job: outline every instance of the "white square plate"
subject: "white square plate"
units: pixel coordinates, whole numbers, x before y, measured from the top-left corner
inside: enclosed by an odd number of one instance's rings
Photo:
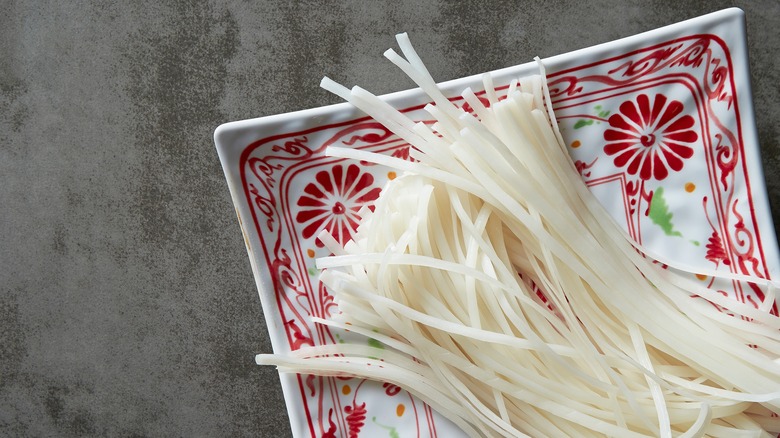
[[[572,157],[588,187],[631,236],[651,250],[683,265],[768,278],[778,276],[778,250],[764,186],[751,100],[743,11],[728,9],[649,32],[543,60],[558,121]],[[357,211],[377,198],[384,183],[396,174],[379,166],[325,157],[324,150],[328,145],[349,146],[408,158],[408,146],[383,127],[349,105],[343,104],[224,124],[215,132],[215,141],[241,225],[275,353],[293,350],[305,345],[337,343],[349,338],[368,343],[377,342],[313,324],[312,316],[325,318],[337,311],[331,295],[318,281],[315,258],[327,255],[315,237],[325,227],[343,243],[348,240],[358,221]],[[294,436],[432,436],[451,437],[463,434],[424,404],[396,386],[353,379],[282,375],[282,383]],[[406,90],[383,98],[418,121],[428,117],[421,107],[428,102],[419,90]],[[500,95],[512,78],[538,73],[534,62],[491,72]],[[762,300],[761,292],[738,283],[722,282],[714,285],[724,294],[755,305]],[[442,83],[445,93],[456,97],[467,85],[479,90],[482,81],[478,75]],[[710,284],[713,279],[701,276],[698,280]]]

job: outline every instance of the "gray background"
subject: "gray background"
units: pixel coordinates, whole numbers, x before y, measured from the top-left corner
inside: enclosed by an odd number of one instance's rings
[[[223,436],[247,435],[288,436],[289,427],[275,370],[254,366],[254,353],[271,351],[244,245],[212,139],[213,130],[221,123],[337,102],[317,86],[323,74],[382,93],[411,86],[380,56],[398,31],[408,31],[435,78],[444,80],[520,63],[623,37],[729,6],[746,10],[755,107],[767,181],[775,219],[780,201],[778,122],[780,118],[780,3],[776,1],[627,1],[467,2],[407,1],[384,4],[357,1],[155,2],[0,1],[0,158],[0,435]]]

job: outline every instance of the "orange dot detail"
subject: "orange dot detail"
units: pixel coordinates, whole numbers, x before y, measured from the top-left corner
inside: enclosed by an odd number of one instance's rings
[[[707,276],[702,274],[695,274],[696,278],[702,281],[706,280],[707,278]]]
[[[578,140],[576,140],[572,142],[570,146],[573,148],[577,148],[581,146],[581,142]]]
[[[350,394],[351,390],[351,387],[348,385],[344,385],[342,388],[342,392],[345,396],[346,395]]]
[[[696,185],[694,183],[690,182],[687,182],[684,187],[686,192],[691,193],[696,189]]]
[[[315,253],[313,249],[307,249],[307,255],[311,258],[313,258],[315,255]]]
[[[388,179],[391,180],[395,179],[397,176],[396,172],[392,171],[389,171],[387,175]]]
[[[399,417],[403,416],[403,415],[405,411],[405,405],[403,404],[398,404],[396,408],[396,415]]]

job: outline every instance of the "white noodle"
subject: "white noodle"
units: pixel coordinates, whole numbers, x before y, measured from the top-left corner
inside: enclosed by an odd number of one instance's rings
[[[356,344],[308,347],[283,355],[258,355],[257,363],[277,365],[282,372],[346,375],[389,381],[420,397],[472,436],[767,436],[780,430],[780,423],[771,413],[780,411],[780,318],[769,312],[776,305],[776,284],[767,280],[700,270],[707,275],[752,282],[766,289],[765,299],[758,308],[726,298],[673,271],[660,268],[647,258],[656,256],[631,241],[602,208],[580,180],[558,130],[540,59],[540,75],[511,81],[505,99],[500,101],[489,75],[482,76],[488,107],[468,88],[461,93],[474,114],[459,109],[439,90],[404,33],[396,37],[405,58],[390,49],[384,55],[411,77],[435,103],[424,107],[436,121],[431,125],[415,122],[359,86],[350,90],[326,78],[321,85],[357,106],[411,145],[417,163],[355,149],[327,148],[327,155],[385,165],[404,173],[385,186],[373,212],[365,208],[358,231],[343,248],[328,234],[318,236],[334,256],[317,259],[322,281],[334,295],[342,313],[327,321],[315,318],[314,322],[353,331],[384,343],[384,350]],[[737,315],[722,314],[712,303]]]

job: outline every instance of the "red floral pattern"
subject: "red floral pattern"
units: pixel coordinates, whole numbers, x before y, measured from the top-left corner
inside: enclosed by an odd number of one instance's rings
[[[717,265],[722,262],[727,265],[731,263],[728,259],[728,256],[725,250],[721,239],[717,232],[713,231],[710,237],[706,246],[707,251],[706,258]]]
[[[381,387],[385,388],[385,393],[389,396],[393,396],[397,394],[401,391],[400,387],[390,383],[386,382],[385,381]]]
[[[365,424],[365,420],[367,415],[366,403],[365,402],[359,405],[353,402],[352,406],[347,406],[343,409],[347,414],[346,420],[347,422],[349,434],[349,438],[357,438],[362,428]]]
[[[297,204],[300,208],[295,220],[303,225],[302,235],[305,239],[316,235],[325,228],[342,245],[348,241],[359,223],[360,219],[358,212],[363,206],[369,205],[378,198],[381,189],[374,186],[374,176],[367,172],[362,172],[358,165],[352,164],[345,166],[337,163],[330,171],[324,170],[317,172],[315,179],[304,188],[304,194],[298,199]],[[317,240],[316,245],[322,246],[321,242]]]
[[[579,174],[584,177],[590,177],[592,172],[590,170],[594,165],[598,158],[596,158],[589,163],[579,160],[575,160],[575,167]]]
[[[693,116],[683,113],[684,107],[682,103],[676,100],[670,100],[661,94],[655,95],[653,102],[646,94],[640,94],[635,101],[627,101],[621,104],[618,112],[609,118],[610,127],[604,131],[604,139],[608,142],[604,147],[604,152],[613,158],[616,167],[628,166],[626,170],[631,175],[639,174],[640,179],[647,180],[652,178],[663,180],[669,175],[669,169],[677,172],[683,168],[684,160],[692,157],[694,151],[690,144],[698,140],[698,136],[692,128],[695,123]]]
[[[413,158],[410,154],[412,146],[404,146],[395,150],[390,156],[413,162],[416,162],[417,160]]]
[[[336,434],[334,433],[338,430],[337,429],[336,425],[333,420],[333,409],[331,408],[328,412],[329,429],[320,437],[323,438],[337,438]]]

